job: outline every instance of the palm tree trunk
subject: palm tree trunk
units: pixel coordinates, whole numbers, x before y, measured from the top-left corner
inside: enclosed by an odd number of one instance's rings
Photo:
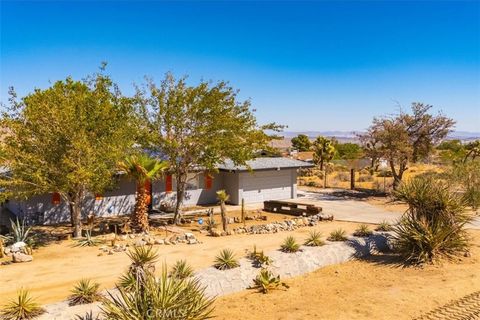
[[[138,183],[138,187],[136,200],[135,209],[132,215],[131,220],[132,228],[138,231],[144,232],[149,230],[148,209],[147,199],[148,197],[147,191],[143,183]]]

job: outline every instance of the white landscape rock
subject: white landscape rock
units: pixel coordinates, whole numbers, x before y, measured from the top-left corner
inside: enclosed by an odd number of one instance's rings
[[[25,254],[20,252],[15,252],[17,253],[13,253],[12,257],[12,261],[15,263],[29,262],[33,261],[33,256]]]
[[[16,253],[14,252],[19,252],[23,251],[23,249],[27,246],[25,242],[21,241],[19,242],[17,242],[12,245],[11,246],[10,248],[11,252]]]

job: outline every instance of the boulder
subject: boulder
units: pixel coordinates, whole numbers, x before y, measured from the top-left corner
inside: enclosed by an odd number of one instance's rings
[[[10,246],[10,248],[11,252],[16,253],[14,252],[19,252],[23,251],[23,249],[27,246],[25,242],[17,242]]]
[[[166,242],[162,239],[156,239],[155,242],[155,244],[160,245],[166,244],[164,243]]]
[[[14,253],[12,257],[12,261],[15,263],[29,262],[33,261],[33,256],[22,253]]]

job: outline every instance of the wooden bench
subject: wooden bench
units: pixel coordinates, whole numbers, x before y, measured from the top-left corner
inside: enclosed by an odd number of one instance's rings
[[[272,200],[264,201],[264,211],[276,213],[280,213],[289,214],[297,216],[302,216],[304,215],[309,216],[321,213],[322,212],[322,208],[314,205],[288,201]]]

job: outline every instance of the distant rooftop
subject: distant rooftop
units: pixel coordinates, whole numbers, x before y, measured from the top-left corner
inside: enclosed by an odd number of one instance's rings
[[[227,160],[222,164],[218,166],[218,170],[229,171],[246,171],[250,169],[253,170],[283,169],[292,168],[306,168],[313,167],[313,165],[309,163],[302,161],[281,157],[260,157],[249,161],[247,161],[247,166],[236,166],[231,160]]]

